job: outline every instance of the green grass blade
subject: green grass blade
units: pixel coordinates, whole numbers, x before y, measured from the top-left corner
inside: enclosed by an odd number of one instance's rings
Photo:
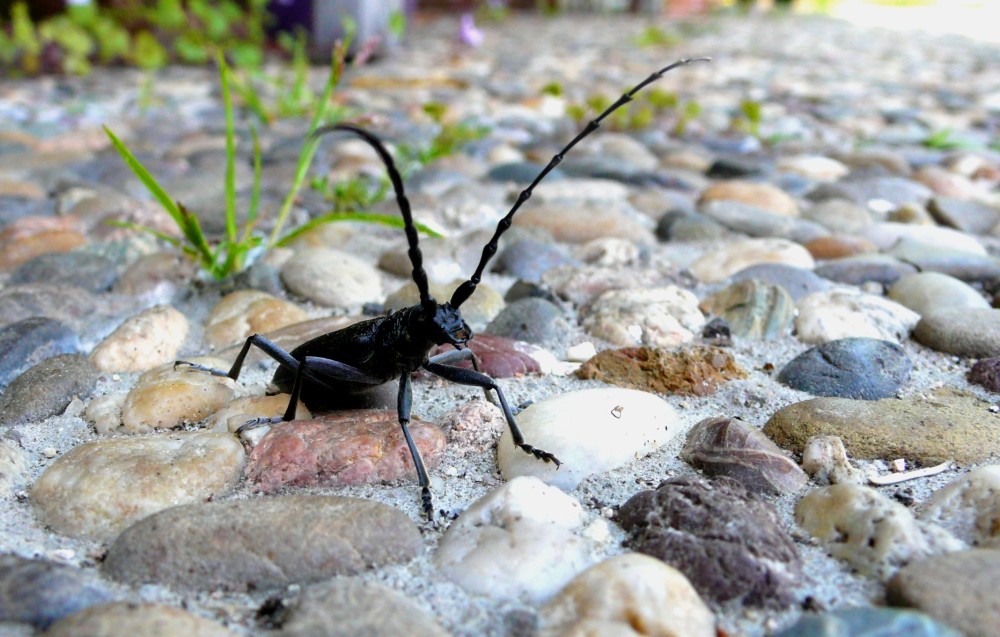
[[[248,213],[246,229],[255,223],[258,213],[260,196],[262,163],[261,152],[259,138],[256,128],[251,126],[251,133],[253,144],[253,182],[250,206]]]
[[[182,230],[186,228],[186,223],[178,205],[166,192],[145,168],[132,154],[127,148],[105,125],[105,131],[115,148],[128,166],[149,191],[166,210]]]
[[[356,212],[333,212],[315,218],[292,231],[273,244],[277,247],[283,247],[301,235],[323,224],[344,221],[358,221],[400,228],[404,228],[404,222],[401,217],[386,215]],[[432,237],[440,238],[444,236],[424,224],[413,222],[417,230]]]
[[[216,256],[208,245],[196,216],[189,212],[183,205],[179,205],[178,207],[184,221],[183,228],[188,239],[200,255],[205,268],[214,271]]]
[[[228,77],[229,71],[221,50],[218,54],[219,69],[226,120],[226,162],[225,185],[226,215],[226,234],[229,241],[234,242],[237,237],[235,175],[235,138],[232,101]]]
[[[129,229],[149,234],[159,239],[167,242],[176,247],[180,247],[180,241],[176,238],[156,229],[144,225],[126,221],[108,219],[110,220],[105,220],[105,224],[107,225]]]

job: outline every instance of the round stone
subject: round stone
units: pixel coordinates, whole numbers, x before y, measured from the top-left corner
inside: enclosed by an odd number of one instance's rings
[[[308,248],[298,252],[282,266],[281,277],[286,286],[294,293],[327,307],[357,307],[370,302],[379,302],[383,298],[381,280],[377,270],[373,266],[353,255],[329,248]]]
[[[164,429],[200,421],[219,410],[235,397],[235,382],[228,377],[219,376],[185,366],[169,363],[144,373],[128,393],[121,408],[121,424],[128,432],[147,432],[157,429]],[[224,360],[208,357],[191,357],[190,362],[218,369],[229,367]]]
[[[767,184],[732,180],[719,182],[711,186],[702,193],[700,203],[719,200],[737,201],[764,209],[777,214],[796,218],[799,214],[798,206],[790,196],[777,187]]]
[[[304,310],[293,304],[257,290],[240,290],[227,295],[217,303],[210,313],[206,321],[204,340],[211,349],[219,348],[244,339],[253,334],[264,334],[297,323],[307,321],[309,317]]]
[[[954,355],[980,358],[1000,356],[1000,310],[987,308],[949,308],[933,310],[922,318],[914,329],[914,338],[919,342],[933,349]]]
[[[797,336],[803,342],[813,344],[854,337],[865,337],[896,342],[904,341],[921,317],[915,312],[895,302],[853,289],[837,288],[824,292],[814,293],[802,298],[798,304],[799,314],[795,321]]]
[[[798,390],[818,396],[827,396],[873,400],[894,396],[909,379],[912,363],[901,346],[887,341],[864,337],[858,337],[830,341],[808,350],[789,362],[777,377],[778,382]]]
[[[78,251],[42,254],[26,262],[13,272],[10,280],[10,284],[21,284],[41,282],[74,285],[92,292],[104,292],[110,289],[118,278],[118,273],[114,263],[105,257]]]
[[[934,311],[949,308],[965,308],[990,309],[990,303],[974,288],[953,277],[936,272],[920,272],[902,277],[889,289],[888,294],[890,298],[923,316]]]
[[[26,623],[43,630],[52,624],[89,606],[110,600],[113,594],[100,580],[90,574],[70,566],[39,559],[27,559],[14,555],[1,555],[0,560],[0,621]]]
[[[91,352],[89,359],[97,369],[103,372],[145,371],[160,365],[176,360],[177,354],[187,335],[189,327],[187,319],[184,315],[169,305],[160,305],[146,310],[128,319]]]
[[[89,398],[99,377],[99,373],[82,354],[65,354],[46,359],[17,377],[0,396],[0,427],[28,423],[39,423],[49,417],[63,412],[75,396],[84,399]]]
[[[804,246],[782,239],[751,239],[729,245],[706,254],[691,265],[689,269],[700,282],[711,283],[722,281],[734,274],[753,265],[768,263],[779,263],[811,270],[816,263]]]
[[[27,368],[49,357],[61,354],[71,354],[80,350],[80,342],[78,336],[69,326],[58,320],[39,316],[18,321],[0,328],[0,388],[5,387]]]
[[[705,322],[705,318],[698,306],[697,297],[692,293],[677,286],[647,289],[613,290],[602,293],[588,308],[583,319],[583,328],[591,334],[617,345],[647,345],[661,347],[673,347],[693,340],[695,334],[700,332]]]
[[[66,618],[55,624],[45,633],[46,637],[117,637],[121,635],[154,636],[182,635],[186,637],[236,637],[235,633],[215,622],[192,614],[178,608],[152,603],[115,602],[93,606]]]
[[[539,298],[525,298],[508,305],[490,322],[485,331],[489,334],[545,346],[560,342],[570,330],[562,309],[547,300]]]
[[[739,281],[701,301],[700,307],[705,313],[721,317],[729,324],[732,335],[736,337],[763,340],[781,338],[787,335],[791,327],[795,311],[795,305],[789,294],[780,286],[767,284],[757,279]]]

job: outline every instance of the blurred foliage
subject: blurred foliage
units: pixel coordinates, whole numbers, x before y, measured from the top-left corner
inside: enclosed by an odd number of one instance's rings
[[[668,31],[657,25],[649,25],[633,38],[633,43],[640,47],[673,47],[677,46],[681,43],[682,39],[678,34]]]
[[[608,116],[603,125],[613,130],[639,130],[658,125],[670,128],[677,134],[683,134],[688,124],[701,114],[701,105],[694,100],[682,103],[676,93],[654,87],[643,93]],[[582,126],[587,120],[595,118],[612,105],[613,99],[604,94],[596,93],[589,96],[581,103],[571,102],[566,105],[566,115]],[[547,85],[543,90],[543,94],[552,94]]]
[[[22,1],[13,5],[9,22],[0,23],[0,72],[9,75],[32,75],[40,73],[88,73],[94,64],[128,64],[147,69],[159,68],[170,62],[201,64],[210,61],[218,50],[225,51],[229,62],[238,67],[255,67],[262,63],[268,0],[246,0],[242,3],[231,0],[114,0],[108,7],[99,7],[96,3],[68,4],[64,13],[34,23],[30,17],[27,3]]]

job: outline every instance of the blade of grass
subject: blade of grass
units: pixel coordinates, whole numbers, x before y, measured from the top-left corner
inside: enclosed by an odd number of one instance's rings
[[[248,213],[247,222],[245,228],[248,229],[253,225],[257,217],[260,198],[262,162],[259,138],[256,128],[251,126],[251,133],[253,144],[253,182],[250,206]],[[244,238],[246,237],[246,233],[244,233]]]
[[[269,238],[268,244],[272,247],[276,245],[282,228],[300,189],[305,180],[309,168],[319,145],[319,140],[312,137],[313,133],[325,120],[334,89],[339,83],[344,67],[344,57],[349,45],[349,37],[346,43],[339,43],[335,46],[331,61],[332,67],[322,96],[310,126],[305,143],[299,157],[292,186],[282,205],[278,218]]]
[[[225,185],[226,213],[226,234],[229,242],[235,241],[237,237],[235,180],[235,138],[232,102],[228,78],[229,70],[222,53],[220,50],[217,55],[226,121],[226,162]]]
[[[388,215],[354,212],[333,212],[315,218],[292,231],[277,241],[273,246],[278,247],[283,247],[299,236],[323,224],[344,221],[359,221],[384,225],[392,227],[404,228],[404,221],[399,217]],[[440,238],[444,236],[424,224],[414,222],[415,227],[421,232],[433,237]]]
[[[170,215],[182,230],[187,226],[179,206],[166,192],[145,168],[132,154],[127,148],[105,125],[103,128],[120,155],[133,172]]]
[[[196,216],[191,213],[182,205],[178,204],[178,207],[184,221],[183,227],[186,231],[186,235],[193,246],[199,252],[204,267],[215,273],[217,254],[213,252],[206,241]]]

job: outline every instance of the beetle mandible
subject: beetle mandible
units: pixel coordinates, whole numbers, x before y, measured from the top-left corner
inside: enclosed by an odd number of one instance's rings
[[[287,409],[282,417],[256,419],[245,424],[238,431],[260,424],[294,420],[298,399],[311,409],[324,403],[330,392],[360,393],[398,378],[397,414],[419,479],[423,509],[428,519],[434,519],[428,475],[408,429],[412,401],[411,374],[421,368],[446,380],[495,392],[516,446],[546,463],[562,464],[555,456],[526,443],[503,393],[493,378],[478,371],[455,366],[457,362],[474,359],[471,350],[461,347],[474,336],[458,309],[475,291],[487,265],[497,251],[499,239],[511,225],[514,214],[531,197],[533,189],[561,162],[565,154],[584,138],[596,130],[607,116],[631,100],[636,93],[674,68],[710,57],[680,60],[652,74],[620,98],[592,121],[560,151],[519,196],[511,209],[499,222],[494,234],[483,250],[481,259],[472,277],[457,288],[448,302],[440,303],[430,296],[416,229],[400,175],[389,152],[378,137],[364,129],[350,124],[338,124],[321,127],[314,132],[314,137],[337,131],[355,134],[374,149],[386,167],[404,223],[413,278],[420,295],[420,304],[384,316],[367,320],[315,338],[287,352],[260,335],[249,336],[229,372],[183,361],[175,363],[237,380],[250,347],[256,346],[280,364],[271,382],[281,391],[292,394]],[[457,349],[429,358],[432,347],[449,343]]]

